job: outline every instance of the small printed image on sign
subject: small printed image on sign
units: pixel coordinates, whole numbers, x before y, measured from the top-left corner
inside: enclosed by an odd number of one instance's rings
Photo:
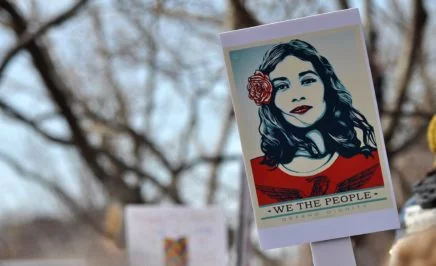
[[[165,261],[165,266],[188,266],[188,241],[186,237],[182,237],[177,239],[170,238],[166,238],[164,239]]]
[[[187,207],[149,207],[137,205],[128,206],[126,213],[126,227],[127,247],[130,266],[201,266],[205,265],[212,266],[217,266],[226,265],[227,261],[226,227],[223,215],[219,209],[215,208],[211,208],[199,209]]]
[[[261,233],[260,238],[261,246],[277,247],[287,243],[300,243],[310,240],[322,240],[336,236],[343,236],[397,227],[398,223],[384,144],[359,15],[357,8],[225,33],[221,37],[232,96],[239,131],[256,222],[260,233],[267,229],[299,224],[311,221],[318,221],[328,228],[334,229],[327,218],[344,217],[343,222],[362,221],[352,216],[365,213],[367,219],[376,215],[375,211],[385,210],[389,221],[383,225],[367,224],[360,226],[358,222],[348,228],[320,233],[307,233],[300,237],[296,233],[298,226],[289,227],[288,235],[276,230],[276,234],[284,237],[292,235],[292,239],[277,241],[270,235]]]

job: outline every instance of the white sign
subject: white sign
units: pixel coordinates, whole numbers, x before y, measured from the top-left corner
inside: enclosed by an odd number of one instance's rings
[[[227,233],[224,218],[220,210],[214,208],[202,209],[198,209],[186,207],[148,207],[137,205],[127,207],[126,214],[126,220],[127,244],[130,266],[219,266],[226,265],[227,261],[227,243],[226,239]]]
[[[398,228],[399,222],[382,132],[358,9],[352,9],[319,15],[224,33],[220,35],[242,147],[251,198],[262,248],[267,249],[344,237]]]

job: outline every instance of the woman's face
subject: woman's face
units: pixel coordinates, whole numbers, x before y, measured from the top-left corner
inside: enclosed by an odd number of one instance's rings
[[[276,66],[275,70],[270,73],[270,78],[274,87],[277,91],[274,100],[275,105],[279,108],[286,120],[291,124],[297,127],[304,128],[312,125],[323,117],[326,109],[326,104],[324,98],[324,85],[314,68],[311,62],[301,60],[293,56],[288,56]]]

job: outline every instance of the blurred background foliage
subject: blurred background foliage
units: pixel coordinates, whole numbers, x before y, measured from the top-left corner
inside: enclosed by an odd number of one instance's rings
[[[218,205],[225,210],[229,231],[230,264],[236,261],[236,234],[238,220],[241,168],[241,150],[229,93],[222,53],[217,34],[224,31],[353,7],[359,7],[364,27],[374,82],[397,199],[400,207],[410,195],[411,184],[424,176],[431,166],[432,158],[425,145],[425,128],[436,108],[435,70],[436,51],[434,47],[436,29],[434,18],[436,3],[430,0],[338,1],[297,0],[279,1],[255,0],[200,1],[178,0],[0,0],[0,259],[86,258],[90,265],[127,265],[123,230],[123,207],[129,204],[180,204],[194,206]],[[354,237],[353,241],[358,265],[385,265],[393,238],[393,231]],[[260,250],[253,232],[250,242],[250,265],[310,265],[310,251],[306,245],[265,252]]]

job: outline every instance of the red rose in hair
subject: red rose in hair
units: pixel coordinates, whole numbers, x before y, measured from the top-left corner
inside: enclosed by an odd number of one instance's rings
[[[272,95],[272,90],[273,88],[268,76],[260,71],[256,71],[253,75],[248,78],[247,90],[249,91],[249,96],[248,94],[249,99],[253,100],[257,105],[267,104],[270,103]]]

